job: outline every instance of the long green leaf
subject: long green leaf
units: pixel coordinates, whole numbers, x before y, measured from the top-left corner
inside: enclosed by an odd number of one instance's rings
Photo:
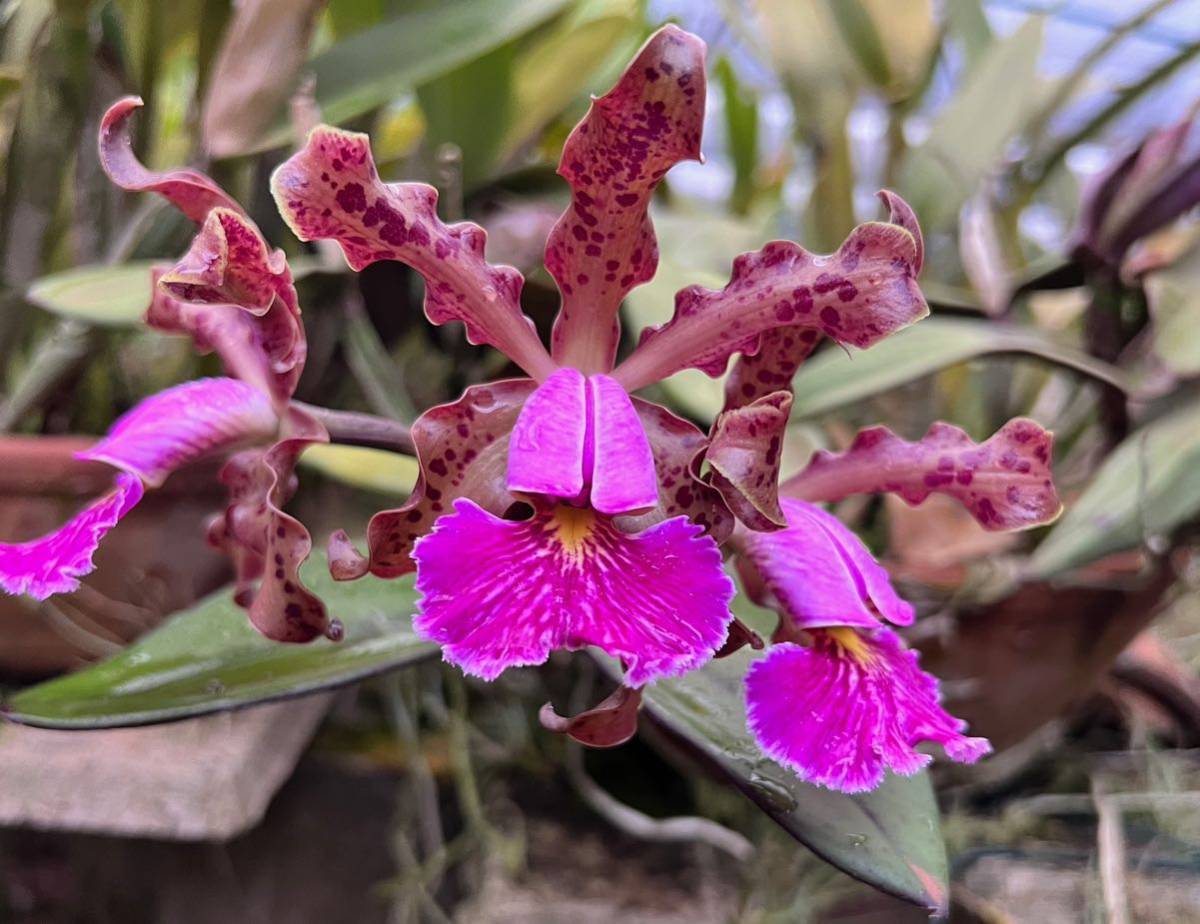
[[[1099,559],[1105,555],[1136,547],[1149,537],[1165,535],[1200,510],[1200,402],[1193,402],[1148,424],[1131,434],[1107,459],[1081,497],[1068,510],[1035,551],[1029,564],[1031,577],[1046,578]]]
[[[543,23],[565,7],[568,0],[447,0],[418,7],[345,39],[314,58],[309,67],[316,80],[316,99],[325,121],[337,124],[352,119],[463,65]],[[288,143],[291,129],[283,117],[254,149],[260,150]]]
[[[1132,385],[1121,371],[1078,350],[1061,344],[1034,328],[1010,326],[984,320],[929,318],[863,351],[850,354],[834,349],[826,350],[802,366],[794,381],[795,399],[793,418],[819,414],[915,380],[962,361],[989,354],[1023,354],[1035,356],[1131,392]]]
[[[117,727],[165,722],[243,707],[339,686],[434,655],[437,647],[416,637],[410,619],[416,597],[411,578],[387,582],[371,578],[351,583],[334,583],[323,561],[316,557],[305,566],[304,579],[345,626],[345,638],[337,643],[320,640],[307,645],[288,645],[266,640],[250,626],[245,611],[234,604],[229,591],[221,591],[171,618],[168,622],[111,659],[81,671],[20,691],[4,703],[4,714],[11,720],[41,727],[71,729]]]
[[[646,690],[645,707],[651,718],[724,775],[794,837],[831,864],[877,888],[934,911],[945,911],[948,892],[947,862],[939,825],[939,813],[928,776],[924,773],[911,777],[890,776],[877,791],[851,796],[802,783],[791,772],[763,756],[747,730],[741,681],[752,659],[759,656],[748,648],[680,678],[657,682]],[[734,606],[740,618],[760,632],[769,633],[774,614],[749,604],[742,595]]]

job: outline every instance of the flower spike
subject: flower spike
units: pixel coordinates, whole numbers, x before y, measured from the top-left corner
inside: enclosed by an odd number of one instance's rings
[[[780,328],[800,327],[816,330],[841,343],[864,348],[928,315],[928,308],[915,279],[924,254],[913,227],[891,222],[867,222],[854,229],[835,254],[820,257],[789,241],[773,241],[757,252],[740,255],[734,262],[731,280],[722,291],[696,286],[686,287],[676,295],[674,316],[665,324],[644,330],[636,350],[614,371],[614,377],[631,392],[686,368],[699,368],[713,377],[721,374],[734,353],[754,354],[760,350],[762,334]],[[895,205],[903,201],[889,194],[893,217],[907,222],[910,212]]]
[[[705,101],[705,45],[700,39],[670,24],[652,35],[609,93],[594,100],[586,117],[577,125],[564,146],[558,171],[572,187],[572,201],[549,235],[544,264],[557,283],[562,296],[562,308],[554,326],[552,348],[554,359],[588,373],[611,370],[619,339],[618,308],[629,290],[653,278],[658,262],[657,243],[647,209],[656,186],[670,168],[683,160],[699,160]]]
[[[360,270],[380,260],[396,260],[412,266],[426,281],[425,313],[431,323],[463,322],[469,342],[494,346],[540,382],[556,367],[519,304],[523,278],[513,267],[488,265],[484,257],[486,234],[479,226],[466,222],[446,226],[436,214],[437,190],[423,183],[386,184],[379,179],[367,136],[320,125],[310,133],[306,146],[281,165],[272,176],[271,189],[282,217],[302,241],[335,239],[353,270]]]
[[[804,470],[782,483],[781,493],[815,502],[832,502],[857,493],[894,492],[915,507],[934,492],[948,495],[960,501],[983,527],[990,530],[1024,529],[1048,523],[1057,518],[1062,506],[1053,485],[1050,464],[1053,435],[1031,420],[1017,417],[984,442],[976,445],[962,429],[946,423],[934,423],[918,442],[906,442],[882,425],[862,430],[844,453],[817,452]]]

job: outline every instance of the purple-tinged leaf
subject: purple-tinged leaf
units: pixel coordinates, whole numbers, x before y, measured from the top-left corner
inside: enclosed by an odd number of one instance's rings
[[[436,519],[452,510],[452,501],[459,497],[469,497],[491,514],[502,515],[519,500],[506,487],[510,436],[523,405],[537,386],[528,379],[514,379],[469,387],[458,401],[429,409],[414,422],[411,431],[422,473],[416,488],[402,507],[377,513],[368,526],[369,571],[378,577],[393,578],[416,569],[410,555],[415,541],[430,531]],[[355,576],[356,562],[341,548],[334,577]]]
[[[862,430],[844,453],[817,452],[804,470],[782,483],[780,493],[816,502],[839,500],[851,494],[893,492],[915,506],[935,491],[958,499],[984,528],[995,530],[1028,528],[1050,522],[1057,517],[1062,507],[1053,484],[1051,470],[1052,434],[1030,419],[1016,418],[983,443],[976,444],[964,431],[947,423],[935,423],[918,442],[905,441],[883,426]]]
[[[618,308],[630,289],[651,279],[657,267],[658,253],[653,227],[647,212],[652,193],[665,173],[678,162],[699,159],[705,104],[705,45],[700,39],[668,24],[653,35],[607,94],[594,100],[590,110],[565,143],[558,172],[572,187],[572,201],[549,235],[544,262],[560,288],[563,305],[554,327],[552,347],[556,360],[589,373],[611,370],[619,338]]]
[[[787,391],[776,391],[747,405],[723,412],[714,423],[705,459],[712,470],[712,484],[720,492],[730,509],[740,521],[753,530],[771,530],[783,528],[787,524],[778,499],[778,485],[782,446],[793,396]]]
[[[419,183],[384,184],[378,176],[367,136],[319,125],[309,136],[306,146],[277,169],[270,184],[281,215],[302,241],[335,239],[353,270],[359,270],[379,260],[397,260],[414,268],[426,281],[425,314],[433,324],[462,321],[469,341],[498,348],[538,381],[544,380],[556,367],[520,306],[521,274],[511,267],[491,266],[484,258],[486,233],[474,223],[443,224],[436,213],[437,193],[431,186]]]
[[[922,246],[907,226],[887,222],[867,222],[854,229],[834,255],[818,256],[789,241],[771,241],[759,251],[741,255],[734,262],[731,280],[722,291],[692,285],[676,294],[674,315],[667,323],[643,331],[637,348],[613,374],[631,392],[691,366],[714,376],[722,374],[731,355],[757,353],[763,333],[782,327],[802,327],[816,330],[841,343],[864,348],[928,315],[928,308],[915,279],[922,261]],[[884,198],[891,203],[893,216],[908,221],[908,209],[897,211],[902,200],[893,196]]]
[[[549,702],[543,705],[539,713],[539,722],[547,730],[566,735],[580,743],[593,748],[606,748],[621,745],[633,738],[637,731],[638,715],[642,700],[642,691],[622,684],[597,705],[572,717],[560,716]]]
[[[129,117],[144,104],[139,97],[130,96],[117,101],[107,111],[102,119],[99,141],[100,163],[112,182],[128,191],[154,192],[164,197],[194,222],[201,223],[213,208],[222,207],[241,212],[240,206],[213,181],[199,172],[187,169],[178,169],[161,172],[150,171],[138,161],[133,151],[129,128]]]

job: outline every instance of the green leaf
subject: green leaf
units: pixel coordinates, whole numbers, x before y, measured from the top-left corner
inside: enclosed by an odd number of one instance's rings
[[[1037,329],[971,319],[929,318],[863,351],[850,354],[838,349],[826,349],[802,366],[793,383],[795,393],[794,418],[819,414],[915,380],[966,360],[989,354],[1029,354],[1131,392],[1134,388],[1121,370],[1093,358],[1079,350],[1059,343]]]
[[[400,499],[407,497],[415,484],[420,470],[415,458],[379,449],[358,446],[318,444],[308,448],[300,458],[301,464],[312,468],[327,476],[343,483]]]
[[[945,911],[948,893],[947,859],[940,831],[938,809],[927,773],[906,777],[889,776],[879,790],[851,796],[807,784],[762,754],[746,728],[742,679],[752,659],[762,655],[748,648],[680,678],[659,681],[646,689],[645,708],[651,717],[716,767],[784,829],[831,864],[881,890],[935,911]],[[775,615],[752,605],[740,594],[734,608],[740,619],[768,635]]]
[[[448,0],[415,8],[339,42],[313,59],[309,68],[316,78],[316,99],[325,121],[336,124],[357,117],[493,50],[551,18],[565,7],[568,0]],[[291,130],[285,118],[279,119],[274,130],[255,147],[260,150],[288,143]]]
[[[1200,337],[1195,336],[1200,327],[1200,241],[1166,268],[1151,273],[1145,279],[1145,290],[1153,318],[1152,339],[1154,352],[1173,373],[1189,377],[1200,375]]]
[[[576,5],[544,34],[536,37],[521,52],[513,69],[511,86],[512,100],[510,121],[500,146],[500,161],[509,158],[526,142],[586,90],[594,79],[618,55],[624,62],[634,51],[641,32],[640,0],[585,0]]]
[[[973,70],[948,104],[936,114],[929,138],[907,157],[899,186],[914,204],[923,222],[931,228],[941,227],[954,219],[963,203],[1002,156],[1005,146],[1018,132],[1040,96],[1037,68],[1043,37],[1043,20],[1032,16],[1007,39],[993,44],[978,67]]]
[[[323,557],[317,556],[304,567],[303,579],[345,626],[344,640],[334,643],[322,639],[306,645],[289,645],[266,640],[250,626],[245,611],[233,603],[230,590],[219,592],[184,611],[108,661],[15,693],[3,706],[8,719],[38,727],[80,729],[152,724],[213,713],[336,687],[435,655],[437,647],[416,637],[410,617],[416,598],[411,577],[387,582],[372,578],[338,584],[329,577]]]
[[[155,261],[140,261],[117,265],[92,265],[80,267],[40,278],[30,285],[25,297],[29,302],[55,314],[101,326],[129,326],[139,323],[151,300],[151,269]]]
[[[729,58],[721,57],[714,69],[722,90],[727,140],[734,173],[734,184],[730,199],[731,210],[737,214],[745,214],[755,194],[759,150],[758,96],[751,88],[740,82]]]
[[[1136,547],[1149,537],[1164,535],[1193,516],[1200,507],[1200,402],[1194,402],[1149,423],[1132,433],[1106,460],[1081,497],[1069,509],[1037,548],[1029,563],[1031,577],[1046,578],[1096,560],[1108,554]]]

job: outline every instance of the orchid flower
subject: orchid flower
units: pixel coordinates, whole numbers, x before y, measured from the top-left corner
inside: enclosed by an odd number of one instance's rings
[[[320,423],[290,402],[306,356],[306,342],[292,277],[282,251],[271,249],[241,207],[207,177],[185,169],[153,174],[135,159],[129,136],[129,118],[142,101],[128,97],[111,106],[101,122],[100,159],[111,180],[126,190],[156,192],[201,226],[188,252],[173,268],[154,270],[154,295],[145,320],[152,328],[191,336],[200,350],[217,352],[231,376],[188,382],[143,400],[116,422],[106,436],[78,457],[107,463],[117,470],[113,491],[89,505],[56,532],[27,542],[0,544],[0,586],[10,593],[23,593],[38,599],[78,588],[79,578],[93,570],[93,554],[104,535],[140,501],[146,488],[157,488],[171,472],[204,456],[235,453],[220,475],[231,491],[231,505],[209,530],[212,541],[230,553],[237,569],[239,602],[249,607],[252,623],[267,636],[282,641],[307,641],[320,635],[338,636],[341,625],[328,619],[322,602],[303,587],[297,572],[312,546],[307,529],[280,508],[295,490],[293,468],[304,447],[329,439]]]
[[[559,170],[571,188],[571,202],[548,238],[545,261],[563,300],[547,350],[520,306],[521,277],[515,270],[485,263],[483,230],[471,224],[444,225],[436,215],[436,192],[426,185],[380,181],[366,136],[323,126],[275,174],[271,184],[281,213],[301,240],[336,240],[354,270],[385,259],[405,262],[426,279],[425,314],[433,324],[461,321],[471,342],[499,348],[529,376],[470,388],[457,402],[428,410],[412,427],[422,478],[408,503],[371,519],[364,556],[340,533],[331,542],[331,567],[336,578],[393,577],[415,570],[421,598],[415,627],[466,672],[491,680],[508,667],[544,663],[552,650],[594,646],[623,662],[628,689],[694,669],[718,654],[730,634],[733,585],[723,568],[719,546],[739,520],[749,530],[779,530],[787,525],[776,494],[781,436],[792,399],[783,384],[822,335],[862,349],[924,316],[928,310],[915,280],[921,259],[920,233],[908,205],[884,193],[891,221],[861,224],[832,256],[817,256],[790,242],[776,241],[735,261],[731,282],[721,291],[692,286],[679,293],[671,320],[642,332],[636,348],[617,366],[620,302],[632,288],[653,278],[658,250],[648,210],[654,190],[670,166],[699,157],[705,93],[704,43],[671,25],[650,38],[610,92],[597,99],[565,144]],[[688,367],[719,375],[739,352],[756,365],[710,435],[632,393]]]

